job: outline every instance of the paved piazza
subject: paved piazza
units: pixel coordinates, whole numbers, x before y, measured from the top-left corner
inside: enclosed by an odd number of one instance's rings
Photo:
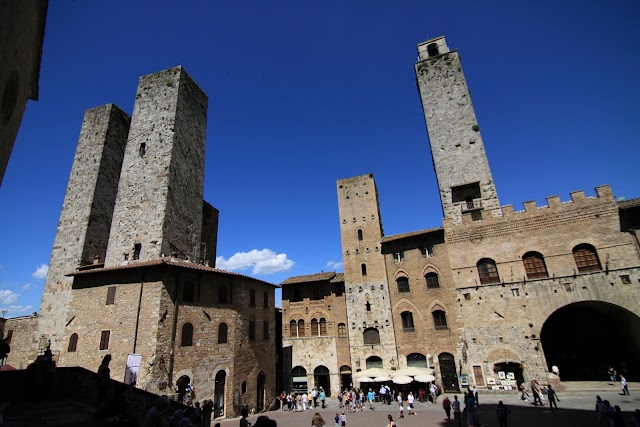
[[[632,388],[630,396],[621,396],[617,386],[605,385],[601,389],[590,391],[570,391],[557,393],[560,399],[558,413],[551,413],[548,406],[535,407],[529,402],[522,402],[516,394],[500,394],[488,392],[480,393],[479,400],[480,406],[478,412],[483,425],[498,426],[495,410],[497,402],[501,399],[512,411],[508,419],[509,426],[515,427],[541,426],[539,427],[598,426],[595,408],[595,396],[600,395],[603,400],[609,400],[612,405],[619,405],[625,414],[626,425],[630,426],[630,419],[636,408],[640,409],[640,385]],[[457,426],[453,420],[447,422],[444,411],[441,406],[442,396],[440,396],[436,405],[429,403],[417,403],[418,416],[413,415],[398,419],[397,406],[393,404],[389,406],[381,403],[374,403],[375,409],[359,413],[347,414],[347,427],[385,427],[387,423],[387,415],[391,414],[399,427]],[[301,427],[310,426],[313,414],[318,411],[323,417],[328,427],[333,427],[338,404],[337,399],[330,399],[328,408],[304,412],[275,411],[265,414],[276,421],[279,427]],[[238,418],[220,421],[221,427],[239,426]],[[258,416],[253,414],[249,419],[253,424]],[[446,394],[452,399],[454,395]],[[466,427],[466,421],[461,424]]]

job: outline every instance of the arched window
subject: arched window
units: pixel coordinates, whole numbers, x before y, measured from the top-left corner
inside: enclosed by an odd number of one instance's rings
[[[305,323],[303,319],[300,319],[298,322],[298,337],[305,337]]]
[[[448,329],[446,317],[446,315],[444,311],[440,309],[437,309],[432,312],[435,328],[437,330],[444,330]]]
[[[366,359],[366,369],[375,368],[383,368],[383,363],[381,358],[377,356],[371,356]]]
[[[311,321],[311,336],[318,336],[319,334],[318,322],[317,319],[313,318]]]
[[[408,311],[405,311],[401,313],[403,332],[413,332],[415,331],[412,312]]]
[[[488,284],[499,283],[500,281],[495,261],[489,258],[484,258],[478,261],[477,266],[479,276],[481,284]]]
[[[427,46],[427,51],[429,58],[437,56],[439,53],[438,46],[436,43],[432,43]]]
[[[263,306],[264,308],[268,308],[269,306],[269,299],[268,292],[265,291],[263,295]]]
[[[255,291],[256,290],[252,289],[250,291],[250,297],[249,306],[254,307],[255,307],[256,303],[256,296]]]
[[[576,265],[579,272],[599,271],[602,269],[596,250],[592,245],[586,244],[580,244],[573,248],[573,254]]]
[[[225,304],[227,303],[227,290],[226,285],[221,285],[218,290],[218,303]]]
[[[548,274],[544,260],[544,258],[541,253],[535,252],[527,252],[523,257],[523,262],[525,269],[526,274],[528,279],[547,278]]]
[[[434,272],[430,272],[425,275],[425,279],[426,283],[428,289],[439,288],[439,277],[437,273]]]
[[[338,326],[338,338],[347,338],[347,334],[346,325],[345,323],[339,323]]]
[[[367,268],[366,264],[362,263],[361,266],[361,270],[362,276],[366,276],[367,274]]]
[[[77,348],[78,334],[76,333],[74,333],[70,336],[68,348],[68,352],[75,352]]]
[[[319,324],[319,328],[320,336],[327,336],[327,327],[326,320],[325,318],[321,318]]]
[[[427,360],[425,355],[418,353],[412,353],[407,356],[407,366],[410,367],[428,368]]]
[[[183,288],[183,301],[188,302],[193,302],[194,300],[194,286],[192,282],[185,282]]]
[[[292,338],[298,337],[297,336],[297,324],[295,320],[291,320],[289,330],[290,328],[290,332],[289,336]]]
[[[410,280],[406,277],[400,277],[396,280],[397,284],[397,288],[399,293],[401,293],[410,292],[409,281]]]
[[[181,346],[185,347],[186,346],[192,346],[193,338],[193,327],[191,323],[185,323],[182,328],[181,341]]]
[[[228,328],[226,324],[227,323],[222,323],[219,325],[218,338],[218,344],[227,343],[228,337],[227,339]]]
[[[293,298],[292,302],[298,302],[302,301],[301,294],[300,290],[299,289],[295,289],[293,292]]]
[[[364,330],[363,335],[364,344],[367,345],[371,345],[378,344],[380,343],[380,339],[378,330],[374,328],[368,328]]]
[[[360,229],[357,230],[357,235],[358,241],[362,241],[363,239],[363,231]]]

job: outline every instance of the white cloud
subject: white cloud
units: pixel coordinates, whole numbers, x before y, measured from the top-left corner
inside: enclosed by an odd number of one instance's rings
[[[41,264],[33,273],[32,276],[37,279],[44,279],[46,278],[49,267],[49,266],[45,264]]]
[[[221,269],[233,271],[236,270],[245,270],[252,267],[252,274],[257,275],[267,275],[290,270],[293,266],[295,262],[287,258],[287,254],[277,254],[273,251],[269,249],[264,249],[260,250],[254,249],[248,252],[239,252],[227,259],[221,256],[216,257],[216,267]]]
[[[5,316],[11,315],[9,316],[13,317],[23,315],[32,314],[33,312],[33,307],[30,305],[23,306],[19,305],[8,305],[10,306],[2,307],[2,310],[6,310],[6,312]]]
[[[326,263],[326,268],[328,268],[334,270],[341,270],[343,267],[343,263],[340,261],[331,260]]]
[[[22,291],[26,291],[27,290],[31,287],[31,283],[26,283],[26,284],[22,286]]]
[[[19,295],[19,294],[16,293],[10,290],[0,290],[0,304],[13,304],[17,299]]]

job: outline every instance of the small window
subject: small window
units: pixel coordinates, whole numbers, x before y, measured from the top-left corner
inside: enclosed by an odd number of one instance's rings
[[[263,307],[265,308],[269,308],[269,299],[268,292],[265,291],[263,295]]]
[[[620,277],[622,284],[631,284],[631,280],[629,275],[621,275]]]
[[[525,269],[526,274],[528,279],[547,278],[548,274],[545,263],[544,258],[541,253],[535,252],[527,252],[523,257],[523,262]]]
[[[362,229],[358,229],[357,232],[357,237],[358,241],[362,241],[363,239],[363,233]]]
[[[380,339],[378,330],[374,328],[368,328],[364,330],[363,335],[363,340],[365,345],[371,345],[380,344]]]
[[[401,313],[401,318],[402,322],[403,332],[413,332],[415,331],[412,312],[408,311],[406,311]]]
[[[145,142],[141,142],[139,146],[139,153],[140,157],[144,157],[144,156],[146,153],[146,144]]]
[[[243,382],[242,383],[241,388],[241,392],[242,394],[246,394],[247,392],[247,382],[245,381]]]
[[[320,337],[321,336],[327,336],[327,325],[326,320],[325,318],[321,318],[319,324]]]
[[[254,341],[255,341],[255,320],[250,320],[249,323],[249,331],[248,329],[249,340]]]
[[[425,279],[428,290],[429,289],[439,288],[440,287],[439,282],[439,277],[437,273],[432,272],[425,274]]]
[[[114,286],[107,288],[107,292],[106,305],[113,305],[115,302],[116,287]]]
[[[427,51],[428,55],[430,58],[433,57],[438,56],[439,53],[438,46],[436,43],[432,43],[427,46]]]
[[[193,283],[189,282],[185,282],[184,284],[183,291],[183,301],[186,302],[193,302],[194,300],[194,287]]]
[[[470,300],[471,298],[471,297],[470,293],[464,293],[463,296],[465,300]]]
[[[256,297],[255,290],[253,289],[250,290],[250,295],[249,306],[254,307],[255,307],[256,303]]]
[[[290,332],[289,335],[290,338],[296,338],[297,336],[297,324],[295,320],[291,320],[290,322],[289,331]]]
[[[403,293],[410,292],[409,281],[410,280],[406,277],[400,277],[396,280],[397,284],[397,288],[399,293]]]
[[[298,337],[305,337],[305,323],[303,319],[300,319],[298,322]]]
[[[220,285],[220,287],[218,289],[218,303],[222,304],[226,304],[227,302],[227,289],[226,285]]]
[[[70,338],[68,348],[68,352],[76,352],[77,349],[78,335],[77,333],[73,333]]]
[[[564,287],[566,292],[572,292],[574,291],[574,287],[573,283],[564,283]]]
[[[595,248],[591,245],[585,244],[577,245],[573,250],[574,259],[579,272],[600,271],[602,268]]]
[[[102,331],[101,334],[100,346],[99,349],[102,350],[108,350],[109,346],[110,335],[110,331],[106,330],[108,331]]]
[[[433,247],[432,245],[428,245],[422,248],[421,249],[421,253],[423,257],[427,258],[432,257],[434,256]]]
[[[182,328],[181,341],[181,346],[185,347],[190,346],[192,346],[193,340],[193,327],[191,323],[185,323]]]
[[[339,323],[338,326],[338,337],[341,338],[347,338],[347,335],[346,324],[342,323]]]
[[[515,289],[511,289],[512,293],[513,296],[516,297],[520,296],[520,292],[518,288],[513,288]]]
[[[226,324],[227,323],[222,323],[219,325],[218,338],[218,344],[220,344],[227,343],[228,337],[227,338],[228,332],[228,328]]]
[[[263,340],[268,340],[269,338],[269,325],[268,321],[263,321]]]
[[[437,330],[447,330],[448,328],[447,324],[446,315],[444,311],[442,310],[436,310],[432,312],[435,328]]]
[[[371,305],[369,301],[367,301],[365,305],[366,311],[369,312],[371,311]]]
[[[500,280],[496,264],[494,260],[488,258],[480,259],[477,264],[478,272],[481,284],[488,284],[499,283]]]
[[[361,270],[362,276],[366,276],[367,274],[367,268],[366,264],[362,263],[364,264],[361,264]]]
[[[313,318],[311,321],[311,336],[318,336],[319,334],[319,328],[317,319]]]
[[[404,252],[401,251],[399,252],[394,253],[394,261],[395,263],[399,263],[404,261]]]

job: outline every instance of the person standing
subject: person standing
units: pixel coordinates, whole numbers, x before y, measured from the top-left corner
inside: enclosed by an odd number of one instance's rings
[[[430,386],[430,392],[433,404],[436,404],[437,396],[437,389],[435,383],[431,383]]]
[[[552,388],[550,384],[547,387],[547,397],[549,401],[549,405],[552,412],[554,412],[554,406],[555,408],[555,412],[558,412],[558,407],[556,401],[560,402],[559,401],[559,398],[558,398],[556,393]]]
[[[393,419],[391,415],[387,415],[389,416],[387,417],[389,422],[388,421],[387,427],[396,427],[396,424]]]
[[[625,424],[623,415],[621,411],[621,408],[617,405],[614,406],[614,411],[611,417],[612,422],[611,427],[625,427]]]
[[[534,400],[533,405],[534,403],[534,406],[542,405],[542,402],[540,396],[537,389],[535,380],[532,380],[530,384],[531,390]]]
[[[628,384],[626,379],[624,375],[621,374],[620,377],[620,383],[622,387],[622,391],[624,395],[630,395],[629,389],[628,388]]]
[[[371,411],[372,410],[374,410],[373,404],[375,396],[375,395],[371,388],[369,388],[369,390],[367,394],[367,399],[369,403]]]
[[[403,398],[401,392],[398,392],[397,397],[397,401],[399,406],[399,410],[398,417],[400,418],[404,418]]]
[[[479,406],[479,392],[477,387],[474,383],[473,392],[474,402],[475,406]]]
[[[507,427],[507,418],[511,411],[510,409],[506,407],[503,403],[503,401],[499,401],[496,411],[497,416],[499,423],[499,427]]]
[[[104,408],[106,401],[108,392],[110,385],[110,371],[109,364],[111,360],[111,355],[107,353],[103,358],[100,366],[97,373],[98,377],[98,399],[96,413],[100,412]]]
[[[311,392],[311,395],[314,409],[316,406],[317,408],[318,389],[314,386]]]
[[[307,410],[307,406],[309,402],[308,396],[307,393],[302,393],[301,404],[302,404],[301,409],[302,411],[306,411]]]
[[[607,407],[605,403],[598,394],[596,397],[596,403],[595,407],[598,417],[598,422],[600,427],[606,427],[608,423],[607,418]]]
[[[451,407],[452,405],[450,399],[447,397],[449,396],[445,396],[443,400],[442,405],[447,417],[447,420],[450,420]]]
[[[248,412],[249,412],[247,407],[243,407],[242,409],[241,407],[241,417],[239,425],[241,427],[251,427],[251,423],[248,420]]]
[[[613,367],[609,367],[607,371],[607,372],[612,383],[612,385],[615,385],[616,381],[617,372],[616,371]]]
[[[529,395],[526,390],[526,385],[523,381],[520,386],[521,394],[521,400],[526,401],[528,401]]]
[[[323,409],[326,408],[326,394],[323,388],[321,386],[319,395],[321,403],[321,406]]]
[[[461,426],[461,415],[460,402],[457,397],[457,395],[454,395],[454,400],[452,403],[453,410],[454,416],[454,420],[458,420],[458,425]]]
[[[413,394],[412,391],[410,391],[407,397],[408,415],[414,414],[412,415],[417,415],[417,413],[415,410],[414,403],[415,399]]]

